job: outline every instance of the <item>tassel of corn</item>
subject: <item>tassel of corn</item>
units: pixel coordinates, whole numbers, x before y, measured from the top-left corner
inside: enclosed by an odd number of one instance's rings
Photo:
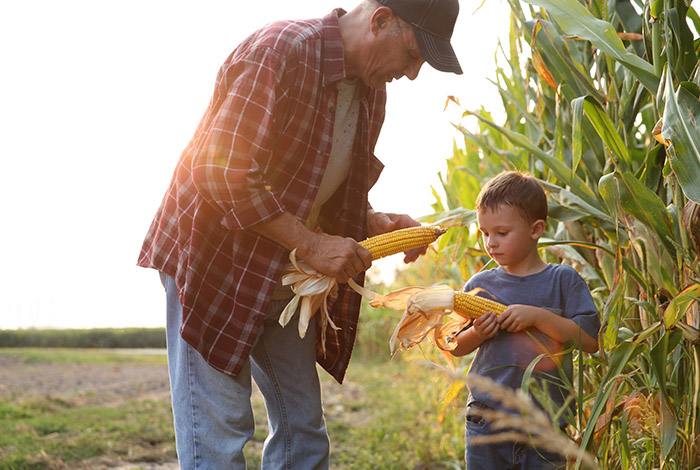
[[[454,307],[453,311],[465,317],[477,318],[489,311],[500,315],[507,307],[507,306],[495,301],[469,293],[463,292],[455,292],[454,297]]]
[[[428,246],[447,231],[437,226],[417,226],[397,230],[372,237],[360,242],[372,255],[372,261],[398,253],[404,252],[416,248]]]

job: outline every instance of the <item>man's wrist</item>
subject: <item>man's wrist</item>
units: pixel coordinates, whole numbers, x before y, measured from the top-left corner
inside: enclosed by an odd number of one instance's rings
[[[312,255],[313,247],[318,246],[320,234],[316,233],[312,231],[307,231],[309,232],[298,238],[298,243],[296,247],[296,254],[298,258],[303,259],[309,259]]]

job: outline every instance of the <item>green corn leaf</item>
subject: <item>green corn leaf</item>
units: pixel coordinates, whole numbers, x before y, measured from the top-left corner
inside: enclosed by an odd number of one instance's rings
[[[687,198],[700,204],[700,145],[700,103],[694,94],[687,88],[682,86],[674,93],[670,74],[667,75],[665,105],[662,130],[661,131],[663,138],[671,142],[671,146],[667,149],[671,166]]]
[[[563,181],[572,188],[574,193],[591,205],[599,205],[597,197],[586,183],[576,176],[572,176],[571,172],[567,165],[548,154],[532,143],[526,136],[503,127],[499,126],[475,112],[466,111],[464,115],[472,115],[478,118],[478,119],[505,136],[513,144],[529,152],[535,157],[542,161],[546,165]]]
[[[571,100],[577,96],[590,95],[601,100],[605,99],[594,86],[590,78],[581,71],[582,67],[574,61],[566,43],[549,21],[537,20],[526,23],[531,33],[535,30],[535,43],[532,47],[539,51],[544,61],[551,70],[557,81],[569,85],[565,88],[561,88],[567,99]]]
[[[571,102],[572,112],[572,176],[581,159],[582,153],[582,140],[583,102],[583,98],[576,98]]]
[[[609,366],[603,378],[600,383],[604,384],[593,404],[586,429],[583,435],[581,443],[582,448],[586,449],[592,439],[595,428],[595,424],[598,419],[606,409],[607,402],[613,390],[613,387],[624,368],[636,356],[646,349],[646,345],[628,341],[624,341],[617,345],[615,349],[610,352]]]
[[[667,387],[666,385],[667,367],[667,359],[669,355],[675,348],[682,337],[680,330],[674,332],[666,332],[652,349],[649,354],[649,358],[651,363],[651,368],[657,380],[657,384],[661,393],[661,421],[660,426],[661,430],[662,454],[665,458],[670,452],[676,439],[676,418],[673,414]]]
[[[688,308],[700,298],[700,284],[695,283],[685,288],[674,297],[665,310],[663,316],[664,326],[668,329],[673,328],[682,318],[685,314]]]
[[[612,153],[628,166],[630,162],[629,152],[612,122],[601,105],[591,97],[587,96],[583,96],[575,99],[572,103],[572,108],[582,106],[584,112],[602,140]]]
[[[672,256],[675,256],[676,248],[672,241],[673,237],[672,222],[671,217],[666,207],[658,195],[642,183],[631,172],[624,172],[617,175],[620,189],[620,203],[623,209],[652,230],[660,242]]]
[[[613,26],[609,23],[595,17],[577,0],[525,0],[529,3],[545,8],[561,27],[565,33],[570,35],[588,40],[597,48],[619,62],[631,72],[652,94],[656,93],[659,83],[659,78],[654,72],[653,66],[638,56],[627,51]]]
[[[615,173],[608,173],[600,178],[598,185],[599,192],[607,206],[608,212],[612,215],[613,219],[617,219],[618,199],[618,192],[616,188]]]

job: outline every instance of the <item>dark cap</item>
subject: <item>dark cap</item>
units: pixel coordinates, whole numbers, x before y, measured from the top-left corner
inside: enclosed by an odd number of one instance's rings
[[[462,74],[462,70],[450,42],[454,27],[459,11],[458,0],[377,0],[382,4],[388,7],[400,18],[412,25],[416,39],[424,59],[434,68],[441,71]]]

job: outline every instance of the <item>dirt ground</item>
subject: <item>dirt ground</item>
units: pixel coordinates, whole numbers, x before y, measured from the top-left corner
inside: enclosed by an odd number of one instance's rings
[[[167,365],[118,365],[43,363],[24,363],[14,357],[0,357],[0,397],[33,396],[48,397],[68,400],[76,406],[116,406],[125,401],[136,399],[170,400],[170,395]],[[113,470],[180,470],[176,462],[159,463],[147,462],[138,462],[122,463],[99,458],[81,465],[81,469],[92,470],[108,469]]]
[[[117,365],[42,363],[23,363],[17,358],[0,356],[0,397],[34,396],[66,399],[76,406],[116,406],[127,400],[138,399],[170,400],[167,365]],[[362,396],[362,388],[347,381],[342,387],[332,381],[324,382],[323,395],[327,420],[348,420],[350,413],[343,406],[343,402],[360,400]],[[116,462],[108,459],[98,458],[90,462],[85,462],[80,466],[80,470],[180,470],[176,462]],[[350,419],[356,424],[363,420],[360,415]],[[261,400],[259,392],[255,389],[253,399]]]
[[[0,357],[0,396],[49,396],[59,398],[70,398],[72,403],[77,402],[78,406],[94,405],[105,406],[115,405],[134,398],[159,399],[169,397],[169,387],[167,367],[163,365],[119,365],[40,363],[20,363],[20,359],[9,357]]]

